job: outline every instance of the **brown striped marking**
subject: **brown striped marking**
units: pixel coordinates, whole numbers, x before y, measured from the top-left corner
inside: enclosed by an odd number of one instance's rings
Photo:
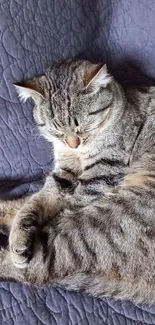
[[[130,173],[124,177],[124,180],[122,184],[122,187],[128,187],[126,188],[135,187],[144,187],[148,185],[151,186],[151,185],[155,185],[155,173],[151,171],[152,172],[145,170],[141,170],[136,172]]]

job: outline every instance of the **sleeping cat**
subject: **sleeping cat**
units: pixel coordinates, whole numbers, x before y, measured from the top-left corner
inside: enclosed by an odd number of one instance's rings
[[[106,65],[91,63],[87,61],[68,61],[53,65],[44,76],[15,85],[20,97],[24,101],[31,97],[35,103],[34,110],[34,119],[41,133],[54,145],[55,155],[55,167],[46,180],[44,187],[37,193],[28,198],[11,202],[1,202],[1,224],[10,226],[9,248],[0,252],[0,278],[36,284],[53,283],[58,283],[70,289],[81,290],[98,297],[109,296],[121,299],[130,299],[136,301],[155,301],[155,88],[134,88],[124,89],[108,74]]]

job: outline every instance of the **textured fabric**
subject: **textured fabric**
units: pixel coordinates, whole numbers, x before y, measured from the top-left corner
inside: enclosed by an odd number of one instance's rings
[[[41,187],[52,163],[52,158],[48,145],[45,140],[38,136],[32,116],[32,106],[30,102],[22,105],[19,101],[12,84],[31,77],[42,74],[45,69],[50,63],[71,57],[78,57],[104,61],[108,63],[110,69],[121,82],[151,83],[155,76],[155,0],[39,0],[0,0],[0,192],[1,196],[11,197],[20,196],[26,193],[32,193]],[[34,288],[24,285],[8,283],[1,283],[0,288],[0,324],[16,325],[29,324],[75,325],[134,324],[155,324],[155,306],[135,306],[129,302],[120,302],[109,299],[100,300],[91,298],[80,293],[68,292],[62,289],[48,286],[42,289]],[[139,72],[143,73],[143,78]]]

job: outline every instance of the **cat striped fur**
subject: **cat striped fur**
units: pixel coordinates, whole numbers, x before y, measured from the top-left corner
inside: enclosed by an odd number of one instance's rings
[[[123,88],[108,74],[106,65],[94,64],[87,61],[74,61],[70,60],[54,65],[48,69],[44,76],[15,85],[21,98],[27,100],[30,96],[34,101],[34,118],[40,131],[49,142],[54,144],[55,158],[55,166],[46,179],[44,187],[37,193],[28,198],[21,200],[0,203],[1,218],[0,223],[9,227],[9,247],[0,251],[0,276],[2,280],[8,279],[35,284],[56,283],[63,285],[70,289],[81,290],[98,297],[110,296],[121,299],[130,299],[137,302],[146,301],[155,303],[155,125],[155,87],[143,88]]]

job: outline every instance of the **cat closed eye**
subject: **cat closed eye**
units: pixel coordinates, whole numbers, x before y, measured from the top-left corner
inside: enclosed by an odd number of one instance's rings
[[[37,126],[42,127],[46,125],[45,123],[37,123],[36,122]]]

